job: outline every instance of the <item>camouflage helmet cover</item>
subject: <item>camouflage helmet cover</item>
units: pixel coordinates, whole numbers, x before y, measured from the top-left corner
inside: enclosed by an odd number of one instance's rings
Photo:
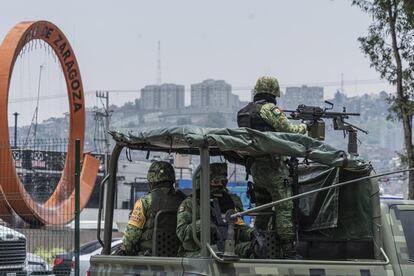
[[[213,163],[211,164],[210,165],[210,181],[214,179],[222,179],[226,178],[227,180],[227,164],[225,163]]]
[[[227,163],[214,163],[210,164],[210,181],[214,179],[227,179]],[[194,188],[199,190],[200,186],[201,170],[200,166],[198,166],[194,173],[195,175],[195,183]]]
[[[153,163],[152,163],[148,171],[147,176],[147,180],[151,183],[163,182],[166,181],[171,182],[175,182],[175,171],[173,167],[170,163],[163,161],[157,161]]]
[[[266,93],[266,94],[270,94],[276,97],[280,97],[280,89],[279,84],[276,78],[274,77],[267,76],[263,76],[258,79],[255,86],[253,90],[253,96]]]

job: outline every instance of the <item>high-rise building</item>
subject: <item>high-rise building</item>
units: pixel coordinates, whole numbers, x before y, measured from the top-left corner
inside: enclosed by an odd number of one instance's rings
[[[280,106],[285,109],[296,109],[299,104],[303,104],[311,106],[317,106],[324,107],[324,91],[323,87],[309,87],[304,85],[300,87],[286,87],[286,93],[280,98],[279,103]]]
[[[149,111],[154,110],[179,110],[184,108],[184,85],[168,84],[163,84],[161,85],[148,85],[141,89],[141,97],[140,106],[141,110],[145,110]]]
[[[191,85],[191,107],[196,108],[203,111],[213,111],[230,112],[234,104],[235,99],[231,93],[232,89],[231,85],[227,83],[223,80],[219,80],[207,79],[200,83],[194,84]]]

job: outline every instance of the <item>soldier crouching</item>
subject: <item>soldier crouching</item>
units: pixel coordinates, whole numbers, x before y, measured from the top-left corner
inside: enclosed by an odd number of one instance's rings
[[[192,212],[196,211],[196,235],[200,238],[200,209],[199,200],[200,178],[200,174],[195,177],[196,181],[193,188],[197,194],[197,205],[194,211],[191,197],[186,198],[180,205],[177,216],[177,227],[176,232],[178,237],[181,242],[181,246],[179,250],[179,255],[189,257],[199,256],[200,252],[200,248],[193,238],[192,217]],[[242,205],[239,197],[229,192],[226,187],[227,181],[227,163],[214,163],[210,165],[210,194],[211,202],[218,202],[219,213],[223,216],[229,210],[242,211]],[[235,252],[239,257],[246,258],[254,257],[255,252],[255,244],[252,240],[253,234],[253,230],[246,225],[240,217],[235,223]],[[220,233],[215,219],[212,219],[210,228],[211,236],[211,244],[216,245],[218,241]],[[214,206],[212,206],[211,211],[213,217]]]
[[[166,209],[178,209],[178,207],[185,197],[181,191],[175,190],[174,186],[175,180],[175,171],[170,163],[163,161],[153,162],[148,171],[147,178],[150,188],[149,193],[136,201],[126,229],[123,238],[123,245],[126,255],[144,255],[148,256],[152,255],[152,243],[155,217],[158,211]],[[175,229],[176,225],[176,221],[171,221],[167,220],[162,222],[163,228],[168,228]]]

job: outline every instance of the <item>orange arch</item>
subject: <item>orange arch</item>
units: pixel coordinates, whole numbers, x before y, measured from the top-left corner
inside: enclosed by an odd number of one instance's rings
[[[11,29],[0,46],[0,141],[2,145],[0,149],[0,202],[3,197],[7,202],[0,203],[0,217],[6,220],[12,213],[11,208],[26,221],[30,223],[53,224],[66,224],[74,218],[74,139],[81,139],[81,156],[83,151],[85,124],[85,107],[83,87],[78,64],[71,45],[61,30],[52,23],[45,21],[37,21],[35,22],[21,22]],[[70,119],[69,128],[69,140],[64,169],[60,180],[54,192],[46,202],[42,204],[35,202],[26,191],[18,177],[13,160],[9,141],[8,120],[8,97],[11,77],[16,59],[25,45],[35,39],[40,39],[47,43],[53,50],[58,58],[64,73],[67,89]],[[81,178],[81,208],[84,208],[93,190],[100,161],[87,154],[83,159]]]

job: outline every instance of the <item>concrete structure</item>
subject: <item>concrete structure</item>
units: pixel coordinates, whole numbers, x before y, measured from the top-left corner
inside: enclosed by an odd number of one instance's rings
[[[296,109],[299,104],[303,104],[311,106],[317,106],[324,107],[324,87],[309,87],[304,85],[300,87],[287,87],[286,92],[279,100],[279,104],[282,108],[287,109]]]
[[[166,110],[179,110],[184,108],[184,86],[175,84],[162,84],[160,85],[148,85],[141,89],[141,96],[140,109],[145,111]]]
[[[207,79],[200,83],[194,84],[191,85],[191,107],[200,111],[219,111],[224,113],[231,112],[234,105],[235,99],[233,94],[231,93],[232,89],[231,85],[227,83],[223,80],[219,80]]]

